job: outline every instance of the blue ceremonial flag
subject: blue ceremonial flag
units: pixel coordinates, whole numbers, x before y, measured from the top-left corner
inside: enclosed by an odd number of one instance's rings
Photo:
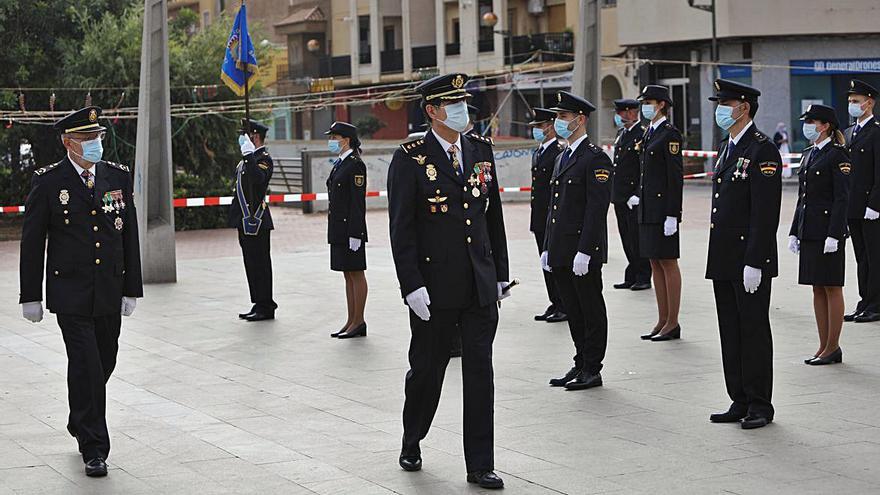
[[[225,56],[221,71],[221,79],[229,88],[239,96],[245,96],[245,81],[248,85],[248,90],[252,87],[256,80],[255,76],[258,71],[258,65],[253,44],[247,28],[247,20],[246,7],[243,3],[233,23],[232,30],[227,42]]]

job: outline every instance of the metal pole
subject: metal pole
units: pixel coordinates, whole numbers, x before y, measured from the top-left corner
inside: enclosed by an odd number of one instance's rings
[[[716,15],[716,0],[712,0],[711,6],[712,28],[712,43],[711,48],[712,52],[711,57],[713,63],[712,67],[713,80],[718,78],[718,63],[719,59],[718,54],[717,38]]]
[[[243,129],[246,134],[250,134],[250,126],[249,97],[249,73],[247,63],[247,53],[244,53],[245,51],[244,43],[240,43],[240,54],[239,61],[244,61],[243,65],[244,81],[245,114],[245,124]],[[245,6],[245,0],[241,0],[241,7]]]

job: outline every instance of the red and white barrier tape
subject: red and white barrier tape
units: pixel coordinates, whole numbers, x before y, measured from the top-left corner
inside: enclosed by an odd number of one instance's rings
[[[683,157],[704,158],[715,158],[717,155],[717,151],[695,150],[682,150],[681,153]],[[788,153],[782,155],[782,159],[800,160],[802,154],[798,153]],[[602,145],[603,150],[610,154],[613,150],[613,145]]]

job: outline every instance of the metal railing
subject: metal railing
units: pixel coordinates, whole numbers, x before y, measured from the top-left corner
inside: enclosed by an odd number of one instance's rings
[[[269,189],[272,194],[294,194],[308,192],[304,190],[305,186],[305,176],[301,157],[277,157],[273,159],[274,163],[274,168],[272,177],[269,183]]]

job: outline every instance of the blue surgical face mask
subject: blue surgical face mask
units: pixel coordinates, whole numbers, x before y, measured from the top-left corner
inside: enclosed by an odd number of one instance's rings
[[[544,132],[541,128],[533,127],[532,130],[532,135],[535,140],[540,143],[542,143],[546,137]]]
[[[717,105],[715,112],[715,119],[716,123],[721,129],[726,130],[733,126],[738,119],[734,119],[732,116],[735,107],[723,105]]]
[[[339,154],[341,150],[341,145],[339,141],[331,139],[332,140],[328,140],[328,149],[331,153],[335,154]]]
[[[614,116],[614,120],[615,126],[619,128],[623,127],[625,123],[622,118],[619,114],[615,114]]]
[[[848,112],[851,117],[855,118],[859,118],[863,116],[865,112],[861,107],[861,103],[852,102],[854,103],[849,103],[848,108]]]
[[[656,115],[656,106],[649,104],[642,104],[641,108],[641,112],[644,117],[649,120],[653,120]]]
[[[81,157],[85,160],[92,163],[96,163],[100,161],[103,155],[103,147],[101,139],[95,139],[93,140],[81,142],[82,150],[83,151]]]
[[[806,123],[806,121],[803,125],[803,133],[806,139],[811,142],[815,142],[819,138],[820,134],[815,127],[817,127],[815,123]]]
[[[571,130],[567,127],[570,125],[570,121],[566,121],[562,119],[557,117],[554,122],[554,127],[556,134],[563,138],[563,139],[567,139],[573,134],[574,130]]]
[[[447,117],[443,122],[444,125],[455,131],[460,133],[466,131],[469,121],[469,117],[466,103],[462,101],[444,107]]]

